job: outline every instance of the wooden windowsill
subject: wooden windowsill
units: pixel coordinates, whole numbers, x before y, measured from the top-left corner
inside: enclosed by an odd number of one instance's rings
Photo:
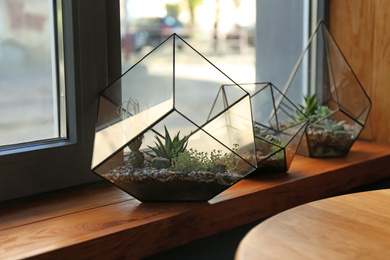
[[[122,191],[108,184],[99,184],[51,193],[40,196],[4,203],[0,210],[0,254],[2,259],[34,258],[39,259],[59,259],[74,256],[80,258],[110,259],[123,258],[137,259],[158,253],[177,246],[272,215],[298,205],[315,200],[339,194],[357,187],[390,177],[390,146],[357,140],[346,158],[313,159],[296,156],[288,174],[279,174],[260,176],[251,176],[241,181],[208,202],[158,203],[141,203]]]

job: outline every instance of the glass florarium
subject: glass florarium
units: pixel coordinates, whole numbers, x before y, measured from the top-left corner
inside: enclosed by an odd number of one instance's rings
[[[205,58],[178,35],[173,34],[133,66],[118,79],[101,93],[100,98],[92,161],[92,171],[141,201],[207,201],[240,180],[255,169],[256,165],[254,157],[255,149],[249,94]],[[222,84],[234,84],[226,97],[229,101],[229,105],[225,107],[222,100],[214,100]],[[207,80],[200,80],[200,73],[207,76]],[[215,108],[210,115],[211,106]]]
[[[322,20],[310,38],[308,44],[297,63],[283,92],[290,100],[299,105],[300,109],[309,119],[309,124],[297,153],[310,157],[342,157],[347,155],[351,147],[364,127],[371,107],[371,101],[333,38]]]
[[[260,174],[267,173],[282,173],[288,170],[299,145],[308,122],[308,120],[302,112],[290,101],[271,83],[253,83],[249,84],[239,84],[251,95],[251,104],[252,110],[256,152],[257,170],[256,172]],[[229,101],[226,97],[226,95],[234,85],[223,85],[220,90],[217,99],[223,99],[226,106],[229,106]]]

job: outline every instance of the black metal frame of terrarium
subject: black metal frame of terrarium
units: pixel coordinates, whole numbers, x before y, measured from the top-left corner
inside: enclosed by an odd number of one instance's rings
[[[283,173],[288,171],[297,149],[300,143],[308,123],[308,118],[276,87],[271,83],[267,82],[265,83],[238,83],[250,94],[253,119],[256,153],[257,168],[256,173],[260,174],[277,173]],[[229,93],[230,89],[233,85],[222,85],[216,100],[221,99],[227,107],[230,101],[226,98],[226,93]]]
[[[251,133],[253,128],[249,94],[185,41],[174,33],[134,65],[101,93],[100,97],[91,168],[94,173],[115,185],[142,202],[153,201],[207,201],[234,184],[256,169],[256,160],[252,159],[255,152],[254,137]],[[234,84],[232,91],[226,96],[231,103],[227,107],[218,102],[213,103],[221,84]],[[206,75],[207,79],[199,80],[199,70]],[[209,114],[212,104],[215,108],[213,115]]]
[[[324,22],[320,21],[316,29],[310,38],[307,46],[302,53],[283,91],[287,97],[300,107],[301,111],[309,118],[309,123],[297,153],[309,157],[343,157],[347,155],[351,147],[365,126],[371,107],[371,101],[334,39],[326,27]],[[308,94],[303,95],[305,88]]]

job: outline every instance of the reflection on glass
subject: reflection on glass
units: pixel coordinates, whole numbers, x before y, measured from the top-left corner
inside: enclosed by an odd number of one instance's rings
[[[212,62],[236,81],[255,82],[255,50],[254,46],[256,15],[256,0],[236,1],[212,1],[162,0],[121,0],[121,31],[122,53],[122,68],[124,72],[151,50],[175,32],[202,53],[212,60]],[[178,46],[183,59],[179,61],[187,64],[180,72],[185,78],[194,74],[201,81],[213,80],[203,62],[199,64],[189,59],[184,58],[187,51]]]
[[[57,138],[66,136],[64,121],[59,120],[63,115],[64,107],[58,107],[60,103],[64,101],[64,91],[57,88],[57,83],[55,66],[56,60],[54,48],[55,36],[54,30],[56,22],[53,13],[51,1],[43,0],[30,1],[26,0],[0,0],[0,124],[0,146]],[[62,55],[62,50],[58,48],[58,54]],[[61,16],[60,8],[56,13]]]

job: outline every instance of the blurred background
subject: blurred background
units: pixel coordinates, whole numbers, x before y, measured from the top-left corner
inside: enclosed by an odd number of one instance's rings
[[[210,1],[200,0],[147,0],[143,1],[131,0],[120,0],[121,12],[122,68],[124,72],[132,65],[173,33],[176,33],[201,53],[212,60],[220,69],[229,75],[234,72],[236,78],[241,77],[246,79],[250,76],[254,80],[255,46],[256,0],[214,0]],[[236,71],[240,66],[240,74]]]

